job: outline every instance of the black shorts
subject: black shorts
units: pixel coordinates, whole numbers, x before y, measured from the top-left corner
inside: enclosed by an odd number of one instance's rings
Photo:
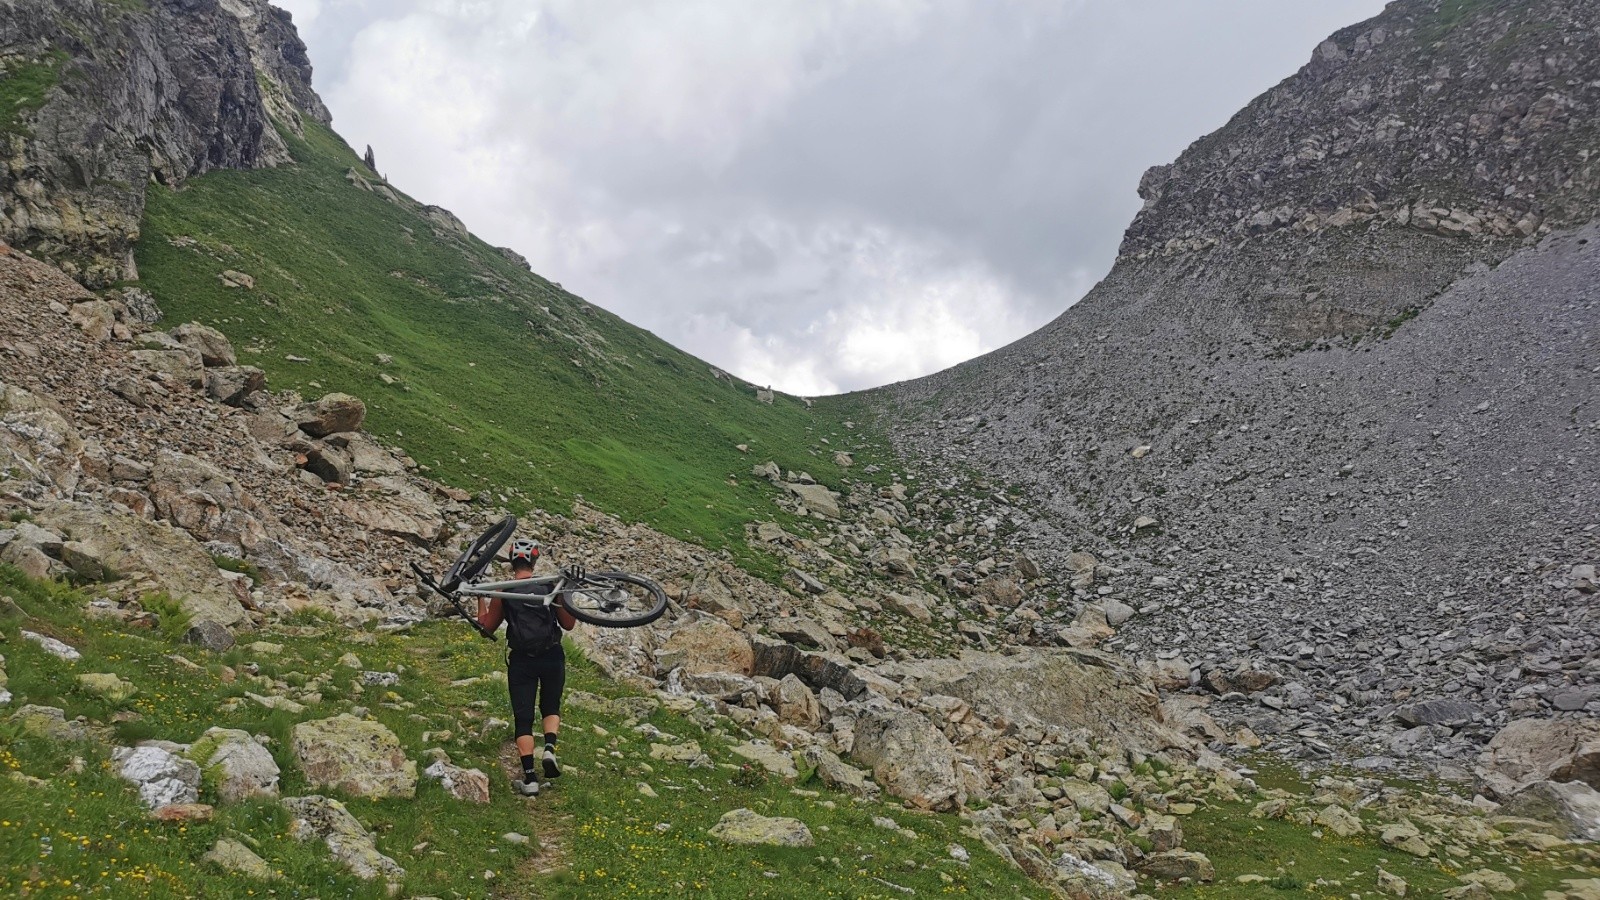
[[[531,654],[512,651],[508,658],[508,686],[515,723],[515,736],[532,735],[536,708],[540,718],[559,714],[565,679],[565,656],[561,645],[557,644],[547,649]]]

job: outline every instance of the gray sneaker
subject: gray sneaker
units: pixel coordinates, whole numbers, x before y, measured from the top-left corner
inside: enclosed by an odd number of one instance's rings
[[[557,762],[557,758],[553,750],[547,747],[544,752],[542,761],[544,776],[548,779],[560,777],[561,773]]]
[[[522,796],[529,797],[535,797],[539,794],[540,785],[538,781],[520,781],[516,783],[516,789]]]

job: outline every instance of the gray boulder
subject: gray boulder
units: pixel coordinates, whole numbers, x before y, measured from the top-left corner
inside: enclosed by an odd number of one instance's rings
[[[346,713],[332,718],[302,722],[294,726],[291,740],[293,753],[308,783],[316,787],[329,787],[354,796],[374,799],[388,797],[414,798],[417,782],[417,763],[408,759],[398,738],[381,723],[359,719]]]
[[[210,398],[220,403],[237,407],[242,405],[246,397],[262,389],[266,382],[265,373],[258,368],[251,366],[226,366],[206,369],[204,376],[205,391]]]
[[[1575,840],[1592,841],[1600,840],[1600,792],[1583,782],[1565,782],[1541,781],[1524,788],[1502,804],[1500,814],[1554,823],[1562,828],[1564,837]]]
[[[198,799],[198,788],[201,782],[201,771],[195,763],[159,746],[147,745],[134,748],[117,748],[113,753],[113,761],[118,764],[118,775],[137,786],[141,800],[153,811],[169,805],[195,803]]]
[[[854,758],[872,769],[874,779],[889,793],[919,808],[948,812],[960,807],[966,800],[965,788],[954,767],[956,750],[944,734],[919,714],[878,701],[856,708],[855,740],[850,752]]]
[[[236,802],[255,797],[277,797],[279,789],[280,769],[270,753],[246,731],[213,727],[191,746],[187,756],[200,766],[203,782],[225,802]]]
[[[1511,723],[1495,735],[1478,758],[1476,772],[1485,792],[1495,797],[1511,797],[1530,785],[1544,781],[1564,782],[1579,781],[1594,787],[1600,787],[1600,720],[1590,719],[1553,720],[1523,719]]]
[[[392,859],[379,852],[371,835],[340,801],[319,795],[286,798],[283,803],[293,817],[290,832],[298,841],[321,839],[336,860],[358,877],[367,880],[382,878],[394,884],[405,877],[405,870]]]
[[[125,576],[136,572],[147,576],[183,606],[184,610],[197,621],[208,620],[223,626],[235,626],[246,621],[237,590],[219,573],[214,562],[192,535],[161,522],[151,522],[114,508],[75,503],[54,503],[39,510],[35,515],[35,522],[59,533],[70,533],[76,542],[111,570]]]
[[[785,817],[764,817],[744,807],[726,812],[708,832],[713,837],[730,844],[793,847],[812,847],[815,841],[809,829],[801,820]]]

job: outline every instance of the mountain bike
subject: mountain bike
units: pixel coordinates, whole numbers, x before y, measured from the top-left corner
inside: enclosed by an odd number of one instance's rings
[[[655,582],[640,575],[615,571],[588,572],[583,566],[569,566],[555,575],[483,583],[479,580],[517,528],[517,518],[510,515],[485,531],[458,556],[440,580],[413,561],[410,566],[422,583],[448,600],[459,615],[486,639],[496,640],[494,633],[482,626],[464,604],[465,598],[541,600],[548,606],[559,599],[577,620],[601,627],[621,628],[642,626],[659,619],[668,605],[664,590]],[[531,586],[549,586],[550,590],[542,595],[518,591]]]

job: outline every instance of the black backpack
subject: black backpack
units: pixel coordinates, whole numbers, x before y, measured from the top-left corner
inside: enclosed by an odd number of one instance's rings
[[[563,635],[554,607],[545,605],[543,593],[537,596],[530,596],[527,600],[502,598],[502,607],[507,627],[507,643],[513,652],[529,654],[546,650],[560,643]],[[543,586],[544,593],[548,593],[548,586]]]

